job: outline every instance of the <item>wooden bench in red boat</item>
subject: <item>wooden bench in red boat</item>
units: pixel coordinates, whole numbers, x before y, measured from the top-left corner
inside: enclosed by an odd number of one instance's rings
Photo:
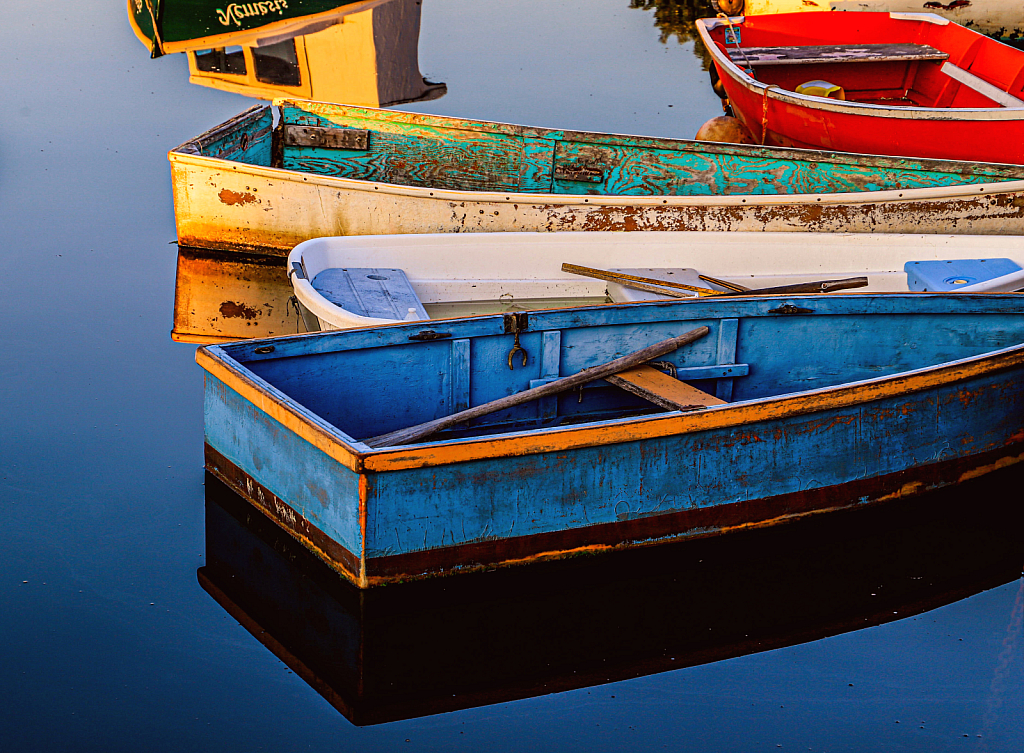
[[[885,44],[799,46],[727,48],[728,55],[735,64],[753,66],[780,65],[881,62],[944,61],[948,59],[949,54],[928,45],[899,43]]]
[[[843,63],[942,61],[941,72],[1004,107],[1024,107],[1024,101],[1013,96],[968,71],[948,62],[949,54],[928,45],[897,43],[888,44],[795,46],[727,48],[728,55],[734,63],[752,68],[771,65],[801,65]]]

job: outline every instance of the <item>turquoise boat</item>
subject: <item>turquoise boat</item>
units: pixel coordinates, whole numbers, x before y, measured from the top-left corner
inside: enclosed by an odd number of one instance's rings
[[[271,107],[257,106],[169,152],[178,242],[183,246],[286,256],[299,242],[323,236],[526,231],[743,230],[1024,235],[1024,166],[885,157],[559,130],[280,98],[277,125]]]
[[[907,497],[974,478],[1024,460],[1024,315],[1017,294],[922,294],[738,296],[586,307],[418,322],[201,347],[196,359],[205,371],[205,467],[358,587],[656,544],[787,522],[810,515]]]

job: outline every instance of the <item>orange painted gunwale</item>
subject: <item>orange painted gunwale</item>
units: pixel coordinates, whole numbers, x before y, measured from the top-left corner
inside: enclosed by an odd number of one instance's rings
[[[828,410],[844,408],[960,382],[1024,365],[1024,344],[907,372],[800,393],[712,407],[698,412],[628,419],[597,425],[455,440],[440,444],[426,443],[390,449],[359,449],[340,438],[337,431],[273,388],[241,372],[238,363],[224,355],[214,355],[203,347],[195,354],[198,364],[260,410],[338,462],[357,473],[394,471],[446,465],[460,462],[561,451],[733,427],[763,421],[783,419]]]

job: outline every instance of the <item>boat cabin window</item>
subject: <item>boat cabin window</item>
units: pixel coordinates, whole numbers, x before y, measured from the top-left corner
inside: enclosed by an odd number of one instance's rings
[[[246,66],[243,49],[239,46],[231,47],[196,51],[194,55],[196,67],[199,71],[210,73],[218,73],[238,75],[246,75]]]
[[[260,82],[273,85],[294,87],[301,85],[301,79],[296,48],[293,38],[282,42],[265,46],[255,47],[251,49],[256,78]]]

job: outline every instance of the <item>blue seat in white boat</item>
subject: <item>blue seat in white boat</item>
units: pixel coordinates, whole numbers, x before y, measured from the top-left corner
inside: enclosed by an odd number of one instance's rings
[[[333,304],[359,315],[370,317],[400,320],[426,320],[430,318],[410,283],[405,272],[400,269],[366,268],[350,268],[325,268],[310,281],[313,288]]]
[[[993,259],[974,259],[915,261],[907,262],[904,267],[908,277],[908,287],[912,291],[949,292],[959,290],[978,292],[1002,290],[1014,290],[1024,287],[1024,276],[1020,265],[1008,258],[995,258]]]

